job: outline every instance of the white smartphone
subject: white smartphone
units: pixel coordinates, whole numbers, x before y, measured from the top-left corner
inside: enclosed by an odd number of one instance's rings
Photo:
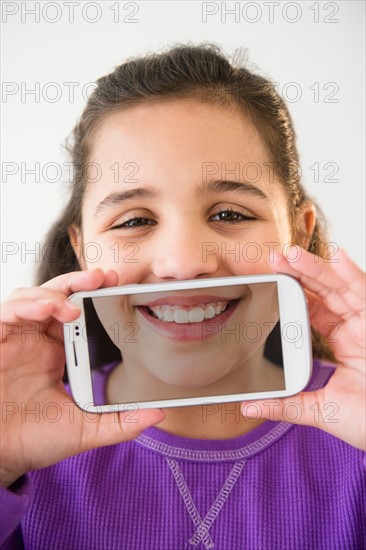
[[[249,275],[153,284],[137,284],[75,293],[68,298],[82,310],[77,321],[64,324],[64,337],[68,377],[73,398],[81,408],[90,412],[126,411],[132,408],[156,408],[198,405],[290,396],[302,391],[310,380],[312,368],[311,335],[305,293],[295,278],[282,274]]]

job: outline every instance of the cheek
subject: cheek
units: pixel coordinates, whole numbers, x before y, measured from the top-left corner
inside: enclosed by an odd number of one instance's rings
[[[282,222],[275,223],[273,220],[269,223],[258,224],[245,234],[245,239],[221,243],[220,256],[220,260],[236,275],[267,273],[272,273],[273,252],[278,252],[283,253],[292,242],[291,238],[290,225],[287,217],[284,213]]]
[[[117,272],[119,279],[118,286],[128,284],[140,283],[143,279],[145,273],[149,262],[141,246],[138,242],[131,239],[127,241],[121,241],[108,235],[106,238],[99,238],[92,237],[84,241],[83,246],[81,251],[84,262],[83,269],[90,270],[99,268],[105,271],[112,269]]]
[[[277,244],[278,241],[273,242],[265,241],[269,244],[263,245],[259,245],[259,243],[253,241],[248,243],[236,243],[235,248],[235,254],[227,251],[221,254],[221,259],[225,264],[226,267],[235,275],[245,275],[265,273],[272,273],[271,263],[273,255],[273,251],[282,251],[282,243]]]

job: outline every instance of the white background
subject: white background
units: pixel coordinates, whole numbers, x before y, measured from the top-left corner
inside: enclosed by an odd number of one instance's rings
[[[251,66],[279,83],[279,89],[288,98],[297,133],[304,183],[311,195],[319,201],[330,223],[332,241],[345,248],[358,264],[364,265],[364,196],[365,180],[364,157],[365,141],[364,1],[326,2],[153,2],[78,2],[38,2],[39,20],[29,10],[37,9],[36,2],[2,2],[2,209],[1,213],[2,263],[2,300],[16,287],[32,285],[36,256],[26,251],[36,249],[68,197],[68,185],[62,180],[51,182],[58,175],[50,168],[42,178],[42,171],[49,162],[64,166],[68,159],[61,146],[80,115],[91,83],[131,56],[157,50],[178,42],[216,42],[230,55],[239,47],[247,49]],[[24,171],[40,164],[40,181]],[[326,181],[332,174],[332,166],[325,163],[335,163],[339,168],[332,181]],[[309,168],[316,163],[320,166],[319,181],[315,181],[314,170]],[[74,98],[65,82],[81,83],[74,90]],[[25,92],[40,86],[36,96]],[[18,171],[15,175],[8,174],[10,167]],[[203,17],[208,11],[217,13]],[[67,168],[63,177],[68,180]],[[54,102],[57,92],[61,96]]]

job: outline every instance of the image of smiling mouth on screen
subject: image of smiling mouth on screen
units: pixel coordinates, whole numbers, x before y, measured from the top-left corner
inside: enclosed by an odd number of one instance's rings
[[[104,403],[95,403],[96,405],[207,396],[215,396],[285,389],[277,287],[275,282],[260,283],[169,292],[88,298],[84,299],[87,338],[92,375],[99,369],[111,369],[109,385]]]

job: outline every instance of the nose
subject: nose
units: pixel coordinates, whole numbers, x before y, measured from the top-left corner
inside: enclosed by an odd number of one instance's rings
[[[205,241],[203,233],[197,230],[178,227],[167,232],[163,238],[159,239],[159,244],[152,254],[152,270],[154,277],[160,280],[168,279],[181,280],[185,280],[199,278],[217,277],[225,275],[219,273],[220,269],[220,261],[218,251],[219,247],[217,243],[209,240],[209,236]]]

